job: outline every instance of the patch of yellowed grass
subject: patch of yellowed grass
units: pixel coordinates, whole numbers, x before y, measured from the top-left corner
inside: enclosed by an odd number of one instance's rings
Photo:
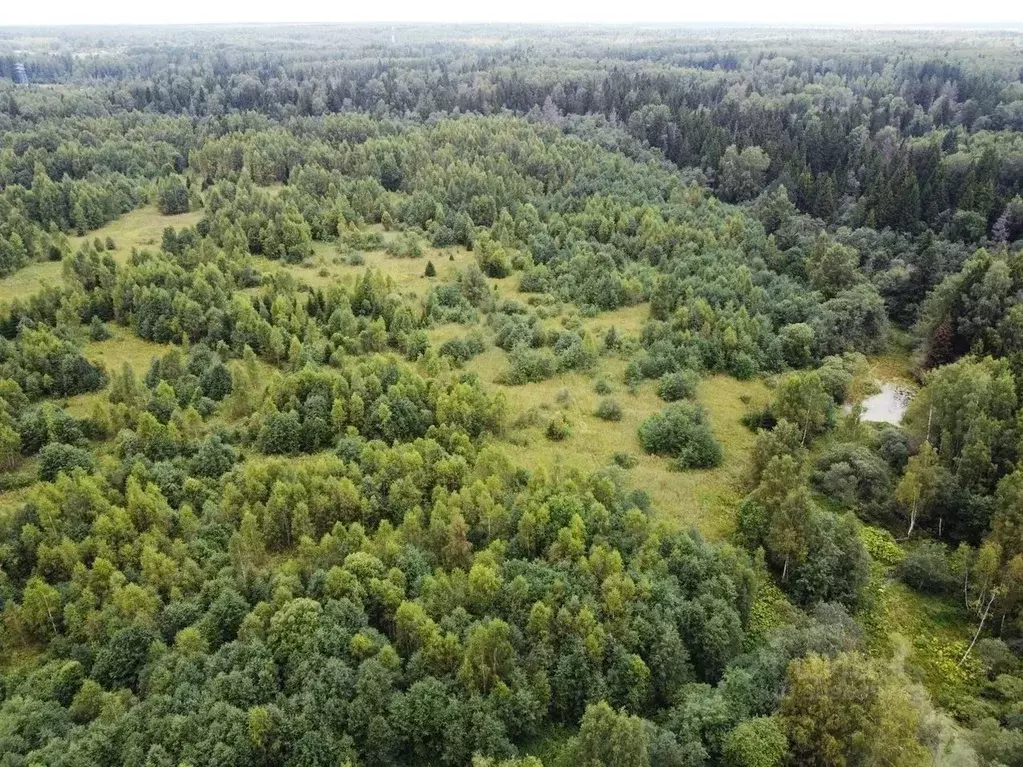
[[[907,387],[915,389],[917,384],[911,373],[912,361],[909,353],[901,350],[893,350],[868,358],[868,362],[870,373],[876,380],[889,381]]]
[[[911,372],[912,362],[909,352],[898,349],[892,349],[883,353],[866,358],[866,364],[855,374],[848,397],[848,402],[857,402],[876,393],[878,389],[878,382],[892,383],[914,393],[919,387]]]
[[[427,332],[430,342],[433,347],[438,347],[445,342],[451,339],[469,334],[475,326],[453,323],[448,323],[436,324],[428,328]]]

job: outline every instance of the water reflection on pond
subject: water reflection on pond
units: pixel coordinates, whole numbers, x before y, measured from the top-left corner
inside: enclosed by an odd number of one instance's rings
[[[900,423],[907,409],[912,398],[912,392],[903,386],[888,382],[877,382],[880,388],[879,392],[862,400],[861,420],[868,422],[882,422],[896,425]]]

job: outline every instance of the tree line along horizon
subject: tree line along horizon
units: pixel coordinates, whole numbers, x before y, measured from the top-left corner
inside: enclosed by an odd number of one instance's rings
[[[0,766],[44,765],[680,765],[1023,765],[1023,433],[1023,78],[1012,33],[688,31],[410,27],[395,31],[317,27],[278,30],[214,29],[0,30],[0,343]],[[633,433],[662,472],[699,472],[697,483],[730,482],[720,539],[708,540],[674,509],[653,507],[627,443],[591,473],[512,457],[558,451],[590,419]],[[878,356],[897,359],[920,386],[901,425],[862,423],[856,404]],[[745,395],[743,455],[701,401],[701,380],[718,374],[766,388],[764,403]],[[578,379],[598,397],[592,413],[559,406],[517,412],[513,391]],[[162,214],[149,244],[126,248],[110,224],[146,205]],[[99,365],[92,350],[131,339],[154,351],[144,369]],[[13,279],[47,262],[60,262],[60,280],[19,291]],[[647,395],[660,402],[636,427],[622,425]],[[386,265],[407,264],[422,277],[411,291]],[[639,324],[593,325],[641,306]],[[15,84],[19,61],[32,85]]]

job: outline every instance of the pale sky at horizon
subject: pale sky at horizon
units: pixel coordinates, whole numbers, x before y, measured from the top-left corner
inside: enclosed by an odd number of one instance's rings
[[[1023,3],[987,0],[965,3],[960,0],[857,0],[843,3],[797,0],[766,2],[754,0],[731,0],[721,3],[686,3],[645,0],[637,2],[522,0],[512,3],[482,3],[469,0],[439,0],[432,2],[398,0],[376,3],[349,3],[318,0],[277,1],[265,0],[180,0],[147,3],[136,0],[52,0],[41,2],[3,0],[0,10],[0,25],[121,24],[144,24],[357,22],[625,23],[761,24],[877,26],[982,25],[1009,23],[1018,28],[1023,19]]]

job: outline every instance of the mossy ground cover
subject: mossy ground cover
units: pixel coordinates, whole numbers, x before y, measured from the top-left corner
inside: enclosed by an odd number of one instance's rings
[[[982,684],[982,668],[975,655],[964,658],[976,627],[976,618],[968,614],[961,603],[950,598],[925,594],[911,588],[896,578],[894,571],[875,562],[864,608],[857,616],[866,629],[868,645],[873,653],[885,657],[903,655],[907,673],[925,686],[938,704],[953,712],[968,704],[978,692]]]

